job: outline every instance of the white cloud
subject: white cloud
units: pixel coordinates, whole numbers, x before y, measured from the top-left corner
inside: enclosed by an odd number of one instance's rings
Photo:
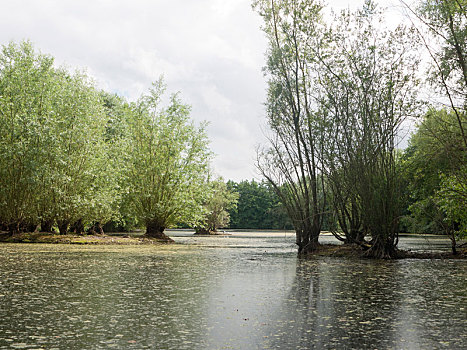
[[[72,68],[86,69],[97,81],[100,87],[122,94],[131,99],[135,99],[149,88],[152,81],[164,74],[170,92],[181,91],[181,98],[193,106],[193,118],[198,121],[207,120],[210,124],[208,131],[212,141],[212,149],[218,155],[214,162],[215,171],[226,178],[238,180],[253,177],[254,147],[260,137],[258,122],[265,86],[261,71],[265,41],[259,27],[261,19],[251,10],[250,0],[160,0],[156,1],[144,0],[125,1],[121,0],[3,0],[0,15],[0,43],[4,44],[11,40],[31,39],[40,50],[56,57],[56,62]]]
[[[228,98],[218,91],[217,87],[211,85],[205,88],[204,88],[201,94],[203,98],[203,101],[211,112],[216,115],[227,115],[231,113],[231,102]]]
[[[12,40],[31,39],[42,52],[55,56],[58,64],[64,63],[73,68],[85,68],[97,80],[100,87],[119,93],[133,100],[148,89],[153,81],[163,74],[170,92],[181,91],[182,100],[192,105],[192,117],[199,122],[206,120],[210,123],[208,130],[213,151],[218,155],[214,162],[215,171],[227,179],[241,180],[255,176],[254,163],[256,145],[264,141],[260,128],[264,123],[265,80],[261,72],[266,48],[265,38],[260,29],[261,19],[251,8],[250,0],[63,0],[2,0],[0,15],[0,45]]]

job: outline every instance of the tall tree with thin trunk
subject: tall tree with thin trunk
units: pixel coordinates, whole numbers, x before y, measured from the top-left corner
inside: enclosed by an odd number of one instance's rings
[[[286,1],[282,0],[265,0],[253,2],[256,9],[264,19],[264,29],[269,41],[268,59],[265,69],[269,82],[267,105],[268,124],[271,131],[270,146],[259,151],[257,164],[261,173],[270,183],[277,193],[285,207],[295,229],[299,254],[307,254],[317,249],[319,245],[318,240],[322,224],[324,201],[323,182],[319,175],[320,164],[318,155],[321,147],[320,120],[314,112],[312,95],[313,64],[314,58],[309,48],[319,41],[319,26],[322,6],[320,2],[311,0]]]
[[[398,165],[397,138],[401,124],[408,118],[417,115],[417,76],[418,62],[415,49],[417,38],[412,29],[400,26],[394,30],[384,29],[380,10],[370,1],[366,1],[362,9],[355,12],[343,11],[328,30],[327,43],[317,52],[320,62],[319,96],[317,102],[324,118],[328,121],[324,130],[327,142],[323,154],[324,170],[331,188],[332,200],[338,221],[347,241],[367,244],[362,240],[366,234],[371,237],[370,247],[366,254],[375,257],[394,257],[398,238],[398,223],[401,212],[400,193],[401,176]]]
[[[418,32],[430,59],[430,81],[440,98],[439,103],[450,107],[455,113],[457,126],[462,136],[464,145],[467,149],[467,119],[465,111],[467,107],[467,0],[428,0],[420,1],[415,9],[406,2],[401,0],[408,12],[415,17],[413,21],[417,24]]]

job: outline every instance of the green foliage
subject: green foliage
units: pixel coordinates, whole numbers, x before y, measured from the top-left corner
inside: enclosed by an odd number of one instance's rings
[[[408,118],[416,114],[418,105],[416,97],[418,81],[416,76],[418,64],[417,53],[414,49],[417,43],[413,29],[400,26],[394,30],[385,29],[381,11],[370,1],[366,1],[363,8],[355,12],[343,11],[329,28],[326,37],[327,44],[320,53],[322,64],[320,68],[320,95],[319,102],[323,116],[327,121],[324,130],[327,136],[323,156],[327,178],[330,186],[334,212],[347,241],[361,242],[365,235],[371,235],[376,256],[391,256],[396,245],[401,205],[401,176],[397,151],[396,137],[401,124]]]
[[[441,101],[438,105],[442,110],[433,109],[428,112],[412,140],[412,149],[409,155],[409,172],[414,175],[412,187],[413,191],[412,196],[413,203],[410,208],[412,221],[416,224],[427,220],[427,212],[435,231],[447,233],[451,237],[453,252],[456,252],[456,239],[465,233],[465,217],[467,212],[464,199],[466,195],[465,186],[466,181],[465,166],[467,159],[467,92],[467,2],[463,0],[449,0],[443,1],[425,0],[420,2],[417,9],[413,10],[406,5],[419,20],[419,32],[430,58],[430,74],[428,79]],[[418,210],[427,206],[431,209],[426,211]],[[450,107],[448,111],[444,109],[446,105]]]
[[[448,175],[442,175],[440,190],[437,192],[436,199],[440,206],[440,208],[446,212],[446,219],[448,223],[454,226],[454,232],[453,232],[455,239],[465,239],[467,236],[467,166],[465,164],[455,173]]]
[[[238,183],[231,181],[227,184],[231,191],[235,191],[239,195],[237,207],[230,211],[231,220],[230,224],[230,228],[245,229],[293,229],[286,212],[274,190],[265,182],[257,182],[253,180],[249,181],[245,180]]]
[[[207,186],[208,196],[204,204],[205,212],[202,219],[199,223],[196,228],[197,233],[207,233],[216,232],[218,228],[227,227],[230,221],[230,212],[235,210],[237,207],[237,202],[239,197],[238,193],[228,189],[227,184],[220,178],[213,181],[209,181]]]
[[[52,58],[35,52],[31,43],[23,41],[20,45],[12,43],[2,48],[0,72],[1,78],[0,95],[2,96],[0,104],[1,148],[0,170],[2,178],[0,220],[10,226],[12,231],[18,231],[21,226],[29,222],[36,224],[43,220],[61,222],[65,230],[69,224],[79,219],[90,220],[91,217],[103,221],[108,220],[113,210],[112,204],[116,194],[112,191],[113,186],[103,174],[107,173],[106,151],[102,136],[106,121],[101,102],[92,82],[82,73],[69,74],[65,69],[54,69]]]
[[[52,98],[54,91],[53,77],[54,73],[52,57],[36,54],[30,42],[24,42],[19,45],[12,43],[3,47],[0,56],[0,209],[0,222],[7,226],[13,231],[17,231],[24,222],[33,221],[38,217],[38,210],[36,200],[40,187],[36,180],[47,152],[43,147],[46,142],[42,136],[42,129],[47,129],[46,121],[49,112],[52,108]]]
[[[467,174],[465,166],[467,159],[467,151],[464,146],[462,133],[457,124],[457,116],[454,111],[432,109],[427,112],[419,126],[417,131],[410,140],[410,145],[405,152],[404,166],[411,196],[409,209],[410,213],[409,228],[412,232],[420,232],[446,234],[452,235],[462,236],[466,229],[467,206],[465,200],[467,196]]]
[[[454,121],[462,137],[463,144],[467,149],[467,116],[465,112],[467,107],[467,20],[467,4],[465,0],[448,0],[442,1],[426,0],[421,2],[417,11],[413,11],[429,31],[430,36],[426,35],[421,36],[431,59],[430,80],[432,86],[442,99],[441,105],[445,106],[447,102],[456,117]]]
[[[433,0],[426,0],[421,2],[418,10],[418,14],[430,30],[433,36],[430,40],[435,40],[439,45],[439,49],[435,51],[430,51],[433,60],[432,75],[434,85],[438,87],[441,92],[450,94],[453,99],[460,98],[461,102],[465,102],[466,97],[467,77],[466,55],[467,51],[467,24],[466,20],[467,10],[467,2],[464,0],[445,0],[441,1]],[[431,42],[429,47],[437,47]]]
[[[63,225],[70,224],[80,219],[90,222],[95,219],[104,223],[112,217],[113,207],[117,194],[114,190],[113,178],[107,176],[111,170],[112,163],[107,160],[108,154],[104,140],[104,133],[107,120],[97,91],[86,76],[76,73],[71,76],[65,71],[59,71],[57,79],[60,87],[54,100],[54,116],[49,120],[51,132],[48,150],[49,157],[44,164],[44,189],[41,196],[43,214],[48,218],[52,218]],[[51,203],[50,198],[57,199]]]
[[[394,256],[400,210],[400,177],[396,148],[396,136],[402,122],[417,112],[417,70],[418,66],[417,37],[413,29],[400,26],[394,30],[385,29],[381,12],[372,1],[366,1],[363,8],[354,12],[344,11],[329,25],[323,23],[321,13],[323,6],[319,1],[303,0],[279,1],[256,1],[255,5],[265,21],[264,29],[270,41],[266,69],[269,80],[267,111],[268,122],[271,129],[270,147],[260,151],[258,166],[264,177],[271,183],[284,204],[296,230],[299,249],[312,251],[324,221],[324,213],[329,209],[327,193],[334,211],[330,225],[335,218],[346,235],[345,239],[335,232],[340,239],[361,243],[364,234],[371,234],[373,244],[370,254],[381,257]]]
[[[130,231],[138,226],[138,220],[126,209],[128,206],[126,192],[127,186],[125,183],[125,168],[126,170],[125,155],[129,137],[129,127],[133,114],[132,106],[123,98],[115,94],[111,94],[104,91],[100,92],[107,118],[107,123],[105,129],[105,138],[107,150],[107,161],[111,168],[111,176],[108,177],[114,181],[117,194],[115,198],[117,209],[112,219],[104,227],[104,231],[109,232],[126,232]]]

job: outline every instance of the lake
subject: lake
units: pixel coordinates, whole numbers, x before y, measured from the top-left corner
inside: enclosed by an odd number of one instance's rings
[[[104,246],[0,244],[0,348],[13,349],[333,349],[467,349],[467,260],[414,260],[382,261],[320,257],[305,259],[297,259],[293,233],[287,232],[245,232],[223,237],[196,237],[185,232],[167,231],[178,244],[158,246]],[[449,250],[450,242],[442,237],[410,237],[401,237],[400,248],[419,250]],[[322,236],[322,242],[333,242],[332,236]]]

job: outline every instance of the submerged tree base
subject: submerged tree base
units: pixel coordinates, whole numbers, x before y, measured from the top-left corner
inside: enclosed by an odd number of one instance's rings
[[[316,238],[305,243],[304,242],[298,243],[296,244],[299,246],[298,251],[298,255],[301,256],[307,256],[315,253],[319,251],[321,247],[321,245],[318,241],[318,240],[317,236]]]
[[[150,232],[149,234],[147,231],[143,237],[149,239],[154,239],[163,242],[171,243],[174,242],[173,240],[162,232]]]
[[[298,257],[310,258],[317,257],[317,256],[357,258],[376,258],[367,254],[368,250],[361,246],[356,244],[344,244],[340,245],[336,244],[320,244],[315,250],[305,254],[301,253]],[[415,259],[467,259],[467,249],[465,248],[454,255],[452,252],[418,252],[395,249],[393,257],[384,257],[381,259],[404,259],[408,258]]]
[[[164,233],[165,229],[165,226],[155,223],[151,223],[151,222],[146,224],[146,232],[144,236],[146,238],[159,240],[165,242],[174,242],[173,240]]]

